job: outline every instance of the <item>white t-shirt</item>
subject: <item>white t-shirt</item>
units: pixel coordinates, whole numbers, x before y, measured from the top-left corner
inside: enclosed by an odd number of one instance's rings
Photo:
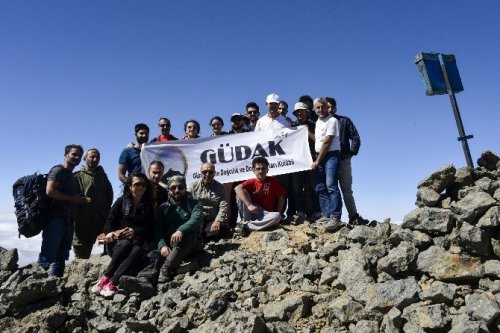
[[[290,127],[290,125],[284,116],[280,115],[273,119],[267,114],[257,120],[257,122],[254,131],[262,131],[279,129],[286,128]]]
[[[339,125],[337,119],[330,115],[322,119],[318,118],[316,122],[315,133],[315,150],[318,154],[324,141],[326,136],[330,135],[333,136],[333,140],[328,151],[333,151],[340,150]]]

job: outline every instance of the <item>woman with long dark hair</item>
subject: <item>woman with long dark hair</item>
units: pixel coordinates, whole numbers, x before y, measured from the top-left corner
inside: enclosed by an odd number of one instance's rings
[[[92,288],[92,292],[99,294],[105,297],[110,297],[116,292],[120,277],[127,274],[136,273],[134,270],[140,269],[143,256],[143,246],[154,239],[154,211],[152,201],[152,195],[151,184],[145,174],[141,173],[134,173],[129,175],[123,189],[123,195],[116,200],[112,207],[104,228],[105,232],[104,242],[108,253],[111,257],[111,262],[100,279]]]

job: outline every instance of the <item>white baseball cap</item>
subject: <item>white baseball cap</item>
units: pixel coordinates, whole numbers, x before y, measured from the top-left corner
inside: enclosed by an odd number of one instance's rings
[[[273,93],[269,94],[266,98],[266,103],[279,103],[280,101],[279,97],[276,93]]]

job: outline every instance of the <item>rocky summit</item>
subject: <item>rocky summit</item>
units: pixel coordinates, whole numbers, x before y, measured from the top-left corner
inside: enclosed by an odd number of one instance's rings
[[[89,291],[109,262],[108,256],[95,256],[88,260],[75,260],[69,264],[63,278],[49,277],[44,270],[32,264],[19,268],[17,250],[0,249],[0,332],[309,332],[500,332],[500,158],[488,150],[480,158],[476,169],[462,168],[446,165],[422,180],[418,185],[415,209],[406,215],[402,224],[391,224],[389,220],[379,221],[375,227],[357,226],[352,229],[345,227],[335,233],[325,233],[321,226],[308,222],[295,226],[285,225],[272,231],[256,232],[245,238],[224,239],[207,245],[199,255],[181,268],[179,274],[169,283],[153,286],[133,278],[122,278],[119,291],[110,300],[94,295]]]

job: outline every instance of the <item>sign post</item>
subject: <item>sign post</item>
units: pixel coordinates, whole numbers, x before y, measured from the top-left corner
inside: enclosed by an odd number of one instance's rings
[[[473,135],[466,135],[456,99],[455,92],[463,91],[463,87],[456,63],[455,56],[436,53],[425,53],[421,52],[415,56],[415,60],[425,85],[427,95],[435,95],[448,94],[450,99],[459,134],[458,141],[461,141],[465,157],[468,167],[474,168],[467,140],[473,138]]]

